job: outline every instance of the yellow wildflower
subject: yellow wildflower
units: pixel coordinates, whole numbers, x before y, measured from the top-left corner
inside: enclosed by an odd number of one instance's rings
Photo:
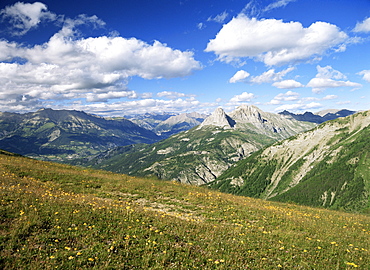
[[[346,262],[346,265],[352,266],[356,268],[359,266],[354,263],[350,262]]]

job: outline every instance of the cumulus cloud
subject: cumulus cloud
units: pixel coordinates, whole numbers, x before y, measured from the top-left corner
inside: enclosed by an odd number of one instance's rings
[[[361,84],[349,81],[345,75],[329,66],[323,67],[317,66],[317,70],[318,72],[315,78],[311,79],[307,85],[305,86],[310,87],[311,87],[313,92],[316,93],[320,93],[324,91],[325,89],[330,88],[346,87],[359,88],[363,86]]]
[[[159,97],[164,97],[170,99],[175,99],[183,97],[194,97],[195,95],[188,94],[172,91],[163,91],[156,94]]]
[[[298,82],[294,80],[284,80],[282,81],[276,82],[272,84],[274,86],[280,89],[291,89],[303,87],[305,86],[299,82]]]
[[[360,72],[359,71],[358,75],[362,75],[363,76],[363,80],[364,80],[368,82],[370,82],[370,70],[364,70]]]
[[[121,97],[133,97],[132,92],[128,91],[126,87],[128,78],[136,76],[146,79],[169,78],[188,76],[193,71],[201,68],[200,63],[194,59],[192,52],[176,50],[169,47],[165,44],[155,41],[152,45],[134,38],[128,39],[121,37],[112,37],[104,36],[92,38],[78,39],[73,39],[72,21],[68,27],[64,27],[44,44],[31,47],[25,47],[20,44],[12,43],[2,40],[0,44],[0,69],[0,97],[12,99],[19,95],[27,95],[31,97],[44,99],[53,98],[86,98],[90,101],[104,100]],[[96,22],[96,17],[90,19]],[[78,20],[84,20],[81,16]],[[17,62],[19,58],[22,62]]]
[[[76,110],[82,110],[88,112],[93,112],[100,115],[115,116],[113,115],[122,116],[122,112],[125,112],[125,114],[138,114],[150,112],[155,112],[159,113],[164,112],[179,112],[190,111],[207,112],[207,109],[210,107],[214,108],[218,104],[207,103],[203,103],[193,98],[189,98],[185,99],[179,98],[175,100],[170,100],[156,99],[151,98],[147,99],[141,99],[126,101],[120,101],[109,103],[95,103],[76,105],[72,107]]]
[[[133,99],[138,98],[138,94],[134,91],[129,90],[123,91],[113,91],[115,90],[101,93],[87,93],[86,96],[86,101],[91,102],[106,102],[109,100],[113,99],[128,98]]]
[[[31,46],[0,39],[0,111],[12,111],[23,112],[39,108],[52,106],[56,109],[78,109],[93,113],[99,113],[111,115],[116,111],[121,115],[123,109],[155,111],[173,111],[197,109],[201,112],[208,104],[202,104],[191,95],[170,91],[158,93],[158,97],[166,100],[152,98],[153,93],[146,93],[140,94],[128,88],[128,82],[133,77],[140,77],[146,79],[174,78],[188,76],[194,71],[202,68],[201,64],[194,59],[194,53],[190,51],[180,51],[158,41],[148,43],[135,38],[124,38],[117,35],[84,38],[79,30],[81,26],[87,26],[94,29],[103,27],[106,23],[96,16],[79,15],[74,18],[69,18],[49,12],[46,5],[36,2],[32,4],[17,3],[0,11],[0,21],[8,23],[15,35],[22,35],[46,22],[57,21],[60,30],[53,35],[44,43]]]
[[[174,49],[163,43],[155,41],[150,44],[135,38],[123,38],[118,35],[83,38],[79,30],[81,26],[87,26],[94,29],[103,27],[106,23],[96,16],[79,15],[74,18],[70,18],[49,12],[46,5],[39,2],[31,4],[19,2],[0,11],[0,20],[9,24],[14,34],[22,35],[46,22],[57,21],[60,29],[43,44],[36,44],[31,46],[0,39],[0,110],[15,111],[20,112],[53,104],[57,109],[58,104],[66,104],[77,106],[80,101],[83,107],[88,103],[95,103],[128,99],[142,99],[142,104],[152,100],[152,93],[145,93],[141,95],[127,87],[130,77],[140,77],[146,79],[174,78],[188,76],[194,71],[202,68],[200,62],[195,60],[193,52]],[[178,99],[182,95],[174,93],[169,102],[182,104]],[[195,100],[187,100],[183,102],[189,106],[198,102]]]
[[[324,91],[325,89],[329,88],[348,87],[352,87],[357,88],[362,86],[360,84],[348,81],[338,81],[326,78],[314,78],[310,80],[310,81],[307,85],[307,87],[312,87],[312,91],[315,93],[320,93]]]
[[[2,20],[7,21],[10,25],[11,29],[10,34],[17,36],[21,36],[25,34],[32,29],[37,27],[41,21],[53,21],[57,19],[57,15],[53,13],[48,11],[46,5],[40,2],[30,3],[17,2],[14,5],[6,7],[0,11],[0,16]]]
[[[240,71],[237,71],[229,81],[231,83],[241,82],[245,80],[246,78],[250,76],[251,75],[247,72],[243,70],[238,70]]]
[[[249,102],[256,97],[255,96],[253,93],[243,92],[242,94],[238,95],[236,95],[230,99],[229,103],[226,104],[227,106],[232,105],[236,105],[243,102]]]
[[[294,67],[290,67],[286,69],[279,72],[275,72],[275,69],[271,69],[265,72],[258,76],[251,78],[250,82],[259,84],[264,83],[270,83],[278,81],[281,81],[286,74],[296,69]]]
[[[271,100],[268,104],[275,105],[282,104],[283,101],[295,101],[299,100],[299,93],[291,91],[287,91],[286,93],[280,93]]]
[[[336,95],[327,95],[322,99],[325,100],[329,100],[336,99],[339,97]]]
[[[369,18],[365,19],[365,20],[361,22],[356,24],[355,28],[352,30],[355,32],[366,32],[364,33],[370,32],[370,18]]]
[[[257,61],[261,61],[270,66],[276,65],[280,65],[308,60],[322,55],[330,49],[336,50],[339,46],[343,49],[343,44],[349,37],[336,26],[332,24],[324,22],[316,22],[305,29],[300,22],[283,22],[282,20],[270,19],[259,20],[255,18],[249,18],[241,13],[238,17],[234,18],[228,23],[223,26],[214,39],[210,40],[205,50],[207,52],[213,52],[217,55],[219,60],[229,63],[233,61],[240,61],[240,59],[245,57],[252,58]]]

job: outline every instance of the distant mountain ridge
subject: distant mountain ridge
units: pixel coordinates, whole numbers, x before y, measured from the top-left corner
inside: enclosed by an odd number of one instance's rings
[[[134,115],[128,116],[128,119],[142,127],[152,131],[163,138],[167,138],[171,136],[182,131],[188,130],[202,123],[207,116],[207,115],[195,112],[190,113],[186,113],[178,114],[173,113],[151,114],[147,113],[143,115]]]
[[[316,123],[318,124],[341,117],[345,117],[353,114],[357,111],[353,111],[344,109],[340,110],[332,109],[327,109],[329,110],[320,111],[316,113],[308,112],[306,112],[302,114],[296,114],[286,111],[280,112],[279,114],[293,117],[295,119],[301,121],[306,121]]]
[[[109,119],[93,115],[80,111],[62,110],[42,109],[38,111],[24,114],[10,113],[0,113],[0,148],[12,152],[36,158],[40,158],[45,160],[66,161],[75,158],[90,156],[114,147],[138,143],[153,143],[161,138],[151,131],[138,126],[129,120],[122,118]]]
[[[176,134],[165,140],[149,145],[139,145],[123,147],[106,152],[87,163],[96,168],[134,175],[145,176],[153,175],[161,179],[172,180],[198,185],[213,181],[224,171],[237,161],[245,157],[267,145],[303,131],[313,128],[315,124],[307,122],[303,122],[281,115],[264,112],[257,107],[244,105],[227,115],[222,108],[216,109],[214,113],[205,119],[202,124],[189,130]]]
[[[239,162],[227,170],[213,182],[207,185],[221,191],[235,194],[274,200],[293,202],[313,206],[319,206],[328,208],[361,211],[370,211],[370,205],[369,197],[370,191],[370,110],[326,122],[311,130],[301,133],[256,152],[252,155]]]

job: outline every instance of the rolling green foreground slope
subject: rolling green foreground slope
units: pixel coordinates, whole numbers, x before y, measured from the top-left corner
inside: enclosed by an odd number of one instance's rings
[[[0,155],[0,213],[0,269],[200,269],[366,269],[370,263],[370,217],[366,216],[306,207],[224,194],[199,187],[170,182],[151,180],[39,161],[13,155],[2,151]]]
[[[241,195],[288,202],[288,201],[311,206],[320,206],[333,209],[339,209],[350,211],[370,212],[370,111],[365,111],[357,114],[323,123],[314,129],[274,144],[253,154],[226,171],[215,181],[210,183],[210,187],[226,192]]]

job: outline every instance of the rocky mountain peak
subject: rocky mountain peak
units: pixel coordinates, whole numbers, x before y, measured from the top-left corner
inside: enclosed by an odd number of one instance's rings
[[[265,121],[262,116],[263,112],[258,107],[251,105],[246,105],[244,104],[240,106],[229,115],[237,122],[244,122],[257,123],[261,123],[265,122]]]
[[[235,125],[235,121],[228,116],[222,108],[217,108],[212,114],[203,121],[199,128],[210,125],[215,126],[217,126],[227,128],[231,128]]]

